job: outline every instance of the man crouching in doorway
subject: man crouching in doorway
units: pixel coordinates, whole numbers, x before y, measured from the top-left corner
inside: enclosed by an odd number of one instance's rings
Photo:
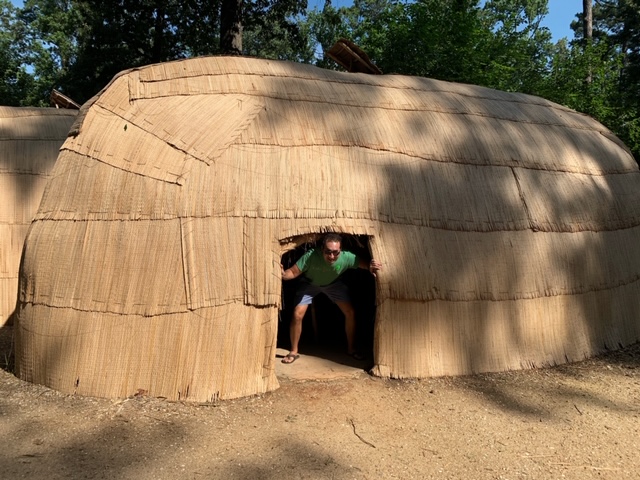
[[[290,268],[286,270],[282,267],[282,280],[292,280],[303,274],[302,282],[296,292],[293,314],[290,329],[291,351],[282,359],[282,363],[288,364],[292,363],[299,358],[298,348],[302,330],[303,319],[308,307],[316,295],[323,293],[340,308],[345,318],[345,330],[347,341],[347,353],[358,360],[363,358],[355,349],[355,334],[356,330],[355,313],[349,295],[347,285],[342,281],[341,277],[346,270],[358,268],[367,269],[375,276],[382,268],[381,263],[373,259],[369,262],[350,252],[341,250],[342,239],[339,234],[330,233],[324,237],[321,246],[307,252]]]

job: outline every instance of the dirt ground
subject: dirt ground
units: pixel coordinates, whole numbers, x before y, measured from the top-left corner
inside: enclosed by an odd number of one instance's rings
[[[581,363],[547,369],[453,378],[402,381],[373,378],[361,369],[352,374],[328,380],[297,380],[282,376],[280,389],[267,394],[213,404],[174,403],[144,396],[118,400],[76,397],[20,381],[6,370],[0,370],[0,479],[61,479],[379,479],[402,478],[475,480],[480,479],[640,479],[640,344]],[[306,357],[301,358],[296,368],[303,369]]]

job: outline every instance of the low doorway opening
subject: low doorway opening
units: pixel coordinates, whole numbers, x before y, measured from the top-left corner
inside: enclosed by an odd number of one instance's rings
[[[366,269],[350,269],[342,275],[342,279],[347,285],[355,312],[356,326],[356,348],[365,358],[361,360],[355,360],[347,355],[347,344],[344,323],[344,316],[338,307],[323,293],[315,297],[304,318],[299,346],[299,351],[302,356],[312,356],[368,370],[373,364],[373,348],[376,311],[375,277]],[[290,347],[289,330],[294,307],[295,294],[302,278],[282,282],[282,309],[279,313],[277,347],[282,351],[288,351]],[[303,254],[310,250],[322,245],[323,234],[300,237],[292,240],[299,246],[282,254],[281,262],[285,270],[294,265]],[[371,258],[369,236],[345,234],[341,233],[341,250],[349,251],[366,260]]]

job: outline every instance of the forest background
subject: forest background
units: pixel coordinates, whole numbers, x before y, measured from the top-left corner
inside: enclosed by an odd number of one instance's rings
[[[339,38],[347,38],[360,46],[383,72],[427,77],[537,95],[595,117],[623,140],[640,160],[640,0],[583,0],[583,10],[572,23],[573,39],[553,40],[550,30],[541,23],[548,13],[548,0],[354,0],[352,4],[334,7],[329,0],[308,10],[307,0],[118,0],[102,2],[83,0],[25,0],[21,9],[8,0],[0,0],[0,106],[47,106],[53,88],[82,104],[103,88],[120,70],[182,58],[229,53],[307,63],[330,69],[341,68],[322,54]]]

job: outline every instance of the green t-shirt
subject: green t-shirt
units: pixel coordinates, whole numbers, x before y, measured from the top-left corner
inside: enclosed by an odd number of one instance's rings
[[[326,262],[320,248],[316,248],[305,253],[296,263],[297,266],[305,275],[310,281],[312,285],[320,286],[324,286],[328,285],[334,281],[348,269],[353,268],[358,268],[358,259],[356,255],[347,251],[342,251],[336,260],[332,265]]]

